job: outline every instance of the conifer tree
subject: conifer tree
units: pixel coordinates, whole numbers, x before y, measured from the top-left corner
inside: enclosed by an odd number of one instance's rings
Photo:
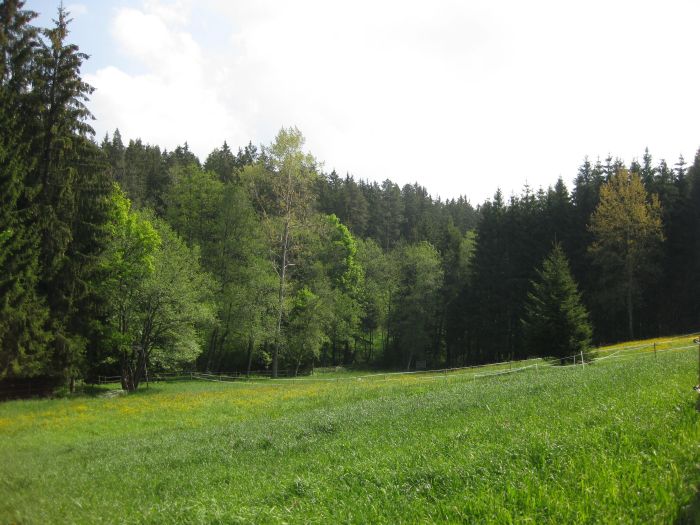
[[[491,202],[487,201],[481,209],[482,218],[476,230],[476,246],[473,262],[474,278],[473,299],[468,317],[474,334],[475,344],[478,349],[478,355],[471,355],[472,362],[486,362],[506,359],[510,357],[509,348],[508,325],[513,305],[509,301],[508,281],[510,261],[508,240],[506,236],[507,209],[499,189]]]
[[[25,138],[28,117],[36,112],[31,109],[31,69],[38,42],[37,30],[29,25],[36,13],[24,10],[22,1],[5,1],[0,4],[0,379],[8,375],[30,376],[42,373],[47,365],[45,324],[47,311],[44,301],[37,295],[36,286],[38,275],[38,238],[31,222],[34,215],[31,189],[27,187],[27,177],[32,164]]]
[[[397,248],[397,261],[399,269],[399,278],[396,292],[393,296],[389,322],[393,346],[392,351],[395,363],[400,363],[408,370],[417,359],[436,362],[439,357],[435,342],[436,327],[439,320],[439,293],[442,286],[444,277],[437,250],[425,240],[413,245],[408,245]]]
[[[237,175],[236,159],[233,154],[226,141],[224,141],[223,146],[212,151],[207,158],[204,164],[204,169],[209,172],[215,172],[221,182],[233,182]]]
[[[525,315],[522,321],[525,342],[530,355],[536,355],[563,358],[581,353],[587,354],[590,346],[592,331],[587,311],[581,303],[581,298],[576,284],[571,275],[568,262],[561,246],[558,242],[542,264],[542,269],[537,271],[537,278],[531,282],[531,290],[528,294],[525,309]]]
[[[85,104],[93,88],[82,80],[79,70],[87,56],[67,40],[70,20],[65,9],[60,7],[53,28],[45,30],[37,50],[32,76],[32,95],[37,104],[33,129],[28,129],[33,164],[28,182],[36,191],[37,214],[35,227],[40,235],[40,277],[37,290],[46,297],[50,310],[49,327],[53,341],[50,350],[52,362],[49,375],[64,376],[72,381],[78,373],[86,346],[92,337],[91,330],[99,316],[101,298],[93,285],[99,278],[98,260],[107,242],[105,233],[108,219],[108,199],[111,189],[103,156],[91,139],[94,133],[88,122],[92,117]]]

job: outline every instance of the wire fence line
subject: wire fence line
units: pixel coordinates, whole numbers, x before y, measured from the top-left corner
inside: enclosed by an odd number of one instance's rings
[[[389,372],[350,377],[324,378],[315,378],[311,377],[280,379],[270,379],[263,381],[248,380],[245,385],[274,385],[279,386],[293,382],[326,382],[335,383],[398,378],[402,376],[412,376],[420,380],[433,380],[446,379],[452,377],[465,377],[473,379],[511,374],[534,368],[564,370],[585,366],[609,359],[622,360],[661,353],[680,351],[697,348],[697,345],[687,345],[680,347],[653,351],[639,352],[632,354],[623,354],[618,350],[609,355],[588,360],[583,360],[578,363],[569,365],[557,365],[540,358],[517,361],[508,361],[495,364],[490,364],[421,371]],[[521,364],[535,360],[534,364],[512,368],[468,375],[462,372],[515,363]],[[208,378],[203,375],[200,379],[221,382],[232,382],[232,378],[227,380],[225,375],[222,380],[217,376]],[[653,344],[637,345],[635,348],[652,348]],[[567,358],[572,360],[574,355]],[[580,359],[580,355],[575,356]]]
[[[203,376],[199,379],[210,378],[221,378],[231,380],[237,379],[244,380],[271,378],[272,372],[268,370],[256,370],[249,373],[242,372],[228,373],[216,373],[189,371],[166,372],[150,373],[145,374],[141,380],[143,382],[152,382],[182,380],[188,380],[193,379],[197,376]],[[107,376],[98,375],[97,378],[97,384],[104,384],[121,383],[121,375]],[[284,370],[280,370],[278,374],[281,377],[291,377],[291,372]]]
[[[434,380],[468,376],[464,372],[475,371],[468,378],[473,379],[504,375],[535,368],[565,370],[575,367],[582,367],[606,360],[623,360],[662,353],[680,351],[697,348],[697,343],[678,347],[658,349],[657,346],[674,342],[697,334],[697,332],[661,341],[655,341],[648,343],[617,348],[613,353],[588,359],[581,353],[561,358],[555,358],[548,360],[544,358],[533,358],[476,365],[426,370],[383,372],[351,376],[330,378],[314,377],[289,377],[273,378],[269,371],[256,372],[249,375],[240,373],[232,374],[193,372],[178,372],[149,375],[149,381],[166,381],[184,379],[226,383],[242,383],[259,386],[268,385],[280,385],[292,383],[331,383],[388,380],[405,376],[417,377],[423,380]],[[103,382],[120,382],[120,376],[99,376]],[[651,350],[627,353],[632,350],[640,350],[647,348]],[[572,360],[573,364],[554,364]],[[475,372],[483,369],[488,369],[482,373]],[[508,365],[507,369],[497,369]]]

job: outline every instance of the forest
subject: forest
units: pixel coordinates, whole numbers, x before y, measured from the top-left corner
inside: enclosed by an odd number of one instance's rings
[[[388,179],[380,183],[324,170],[323,163],[306,150],[303,135],[296,127],[283,127],[269,144],[230,145],[225,141],[201,160],[184,143],[171,151],[136,139],[125,143],[118,129],[104,137],[95,137],[88,108],[92,88],[81,77],[80,68],[88,57],[69,41],[69,19],[61,8],[53,26],[44,30],[31,25],[36,15],[17,0],[0,2],[0,384],[15,385],[31,382],[74,387],[77,381],[94,382],[98,376],[120,376],[124,390],[135,390],[153,371],[266,372],[273,376],[306,373],[315,367],[344,366],[390,370],[455,367],[531,357],[563,357],[617,341],[697,331],[700,308],[700,150],[690,162],[657,160],[645,149],[639,159],[583,159],[568,183],[560,178],[547,188],[525,188],[517,195],[496,194],[484,203],[469,202],[469,179],[488,175],[470,172],[469,165],[454,165],[463,180],[464,196],[441,200],[420,184],[400,186]]]

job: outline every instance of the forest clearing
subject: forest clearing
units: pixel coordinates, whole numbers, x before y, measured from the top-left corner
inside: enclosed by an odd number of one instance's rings
[[[0,479],[0,521],[7,523],[135,523],[150,522],[231,523],[431,522],[450,521],[564,523],[607,522],[670,523],[688,516],[700,477],[700,419],[695,409],[698,355],[691,336],[629,344],[599,349],[595,362],[561,367],[540,360],[440,373],[400,374],[321,374],[297,380],[266,380],[243,382],[186,381],[154,384],[128,395],[105,397],[109,386],[92,396],[83,395],[62,399],[17,401],[0,404],[0,445],[3,475]]]

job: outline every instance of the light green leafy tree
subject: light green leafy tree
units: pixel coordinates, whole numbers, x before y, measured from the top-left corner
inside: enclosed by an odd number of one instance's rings
[[[392,296],[396,289],[398,276],[397,267],[374,239],[369,238],[365,240],[357,238],[357,260],[363,271],[364,278],[362,284],[360,299],[361,303],[361,316],[360,323],[363,334],[364,358],[369,362],[375,358],[375,334],[379,331],[380,337],[379,342],[386,342],[387,322]]]
[[[202,350],[202,339],[204,331],[215,319],[215,307],[213,302],[214,282],[210,275],[201,269],[199,249],[189,247],[163,220],[152,218],[153,223],[161,239],[160,245],[156,251],[154,270],[144,281],[137,306],[141,312],[138,343],[147,364],[151,358],[154,364],[163,368],[178,368],[188,364],[192,365]]]
[[[281,348],[284,342],[283,328],[286,321],[287,311],[287,297],[291,271],[295,264],[294,260],[301,249],[299,237],[313,211],[313,206],[317,176],[315,158],[303,151],[304,139],[300,131],[295,128],[282,128],[271,146],[264,148],[259,163],[245,168],[242,178],[249,188],[255,205],[261,218],[263,228],[269,248],[268,256],[278,278],[277,295],[276,320],[272,358],[272,376],[277,376]]]
[[[335,215],[319,215],[311,223],[312,227],[307,231],[304,240],[305,251],[303,261],[303,267],[299,273],[298,278],[321,298],[326,314],[326,328],[329,342],[331,347],[333,364],[337,364],[339,348],[343,349],[343,361],[348,365],[354,358],[354,342],[359,333],[362,310],[361,295],[364,277],[362,269],[357,260],[357,243],[347,227],[343,225]]]
[[[276,296],[278,283],[272,266],[267,256],[267,249],[260,222],[244,190],[233,184],[226,184],[223,191],[216,230],[216,249],[208,262],[208,266],[216,278],[218,286],[217,297],[219,322],[209,337],[206,364],[208,369],[220,368],[222,362],[240,349],[245,349],[247,371],[250,372],[254,355],[259,345],[272,342],[275,329]]]
[[[589,248],[594,262],[603,272],[605,280],[604,287],[613,291],[622,299],[626,307],[629,337],[634,338],[634,310],[645,281],[656,274],[659,268],[659,248],[664,239],[662,228],[661,207],[657,195],[648,195],[638,175],[620,168],[600,189],[600,202],[591,217],[589,228],[595,238]]]
[[[134,370],[130,368],[129,358],[138,337],[137,331],[140,324],[140,313],[137,308],[141,288],[146,279],[155,271],[155,253],[160,243],[160,238],[150,222],[140,214],[131,210],[131,203],[116,185],[111,198],[111,208],[112,214],[108,229],[110,240],[108,247],[102,257],[102,268],[105,278],[101,286],[101,294],[108,299],[108,316],[105,330],[107,343],[111,348],[103,359],[108,362],[119,362],[121,366],[122,384],[125,390],[134,390],[138,384],[134,385]]]
[[[211,302],[212,284],[209,275],[201,270],[198,251],[190,249],[165,222],[131,210],[130,203],[119,189],[115,188],[112,197],[112,215],[109,227],[110,239],[109,247],[102,257],[102,269],[107,276],[102,285],[102,294],[108,299],[107,336],[111,349],[106,359],[120,363],[123,388],[130,391],[136,390],[145,374],[150,361],[164,368],[193,361],[201,350],[200,339],[200,328],[213,319]]]

